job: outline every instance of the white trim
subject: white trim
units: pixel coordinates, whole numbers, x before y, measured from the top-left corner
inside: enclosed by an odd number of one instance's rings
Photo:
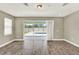
[[[51,39],[54,41],[64,41],[66,39]]]
[[[0,48],[5,46],[15,41],[23,41],[23,39],[14,39],[10,41],[0,45]]]
[[[70,41],[66,39],[52,39],[52,41],[65,41],[77,47],[79,47],[79,45]]]
[[[65,39],[64,41],[65,41],[77,47],[79,47],[79,45],[70,41]]]
[[[0,45],[0,48],[5,46],[15,41],[13,40],[10,41]]]
[[[79,47],[79,45],[72,42],[68,40],[64,39],[52,39],[52,41],[65,41],[77,47]],[[15,39],[13,40],[12,40],[1,45],[0,44],[0,48],[5,46],[15,41],[25,41],[22,39]],[[48,41],[50,41],[49,39]]]
[[[14,39],[14,41],[25,41],[22,39]]]

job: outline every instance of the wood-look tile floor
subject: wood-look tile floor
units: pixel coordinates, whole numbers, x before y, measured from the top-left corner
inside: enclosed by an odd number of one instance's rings
[[[71,44],[64,41],[49,41],[48,44],[48,48],[49,54],[54,55],[79,55],[79,48],[75,46],[74,46]]]
[[[79,55],[79,48],[72,45],[64,41],[50,41],[46,42],[48,43],[47,47],[48,45],[48,53],[49,51],[48,55]],[[25,51],[23,44],[24,46],[24,42],[22,41],[23,42],[19,41],[14,41],[16,42],[13,42],[10,44],[4,47],[0,48],[0,55],[28,55]],[[33,55],[32,53],[31,55]],[[29,49],[29,51],[30,51],[30,50]],[[37,55],[38,55],[38,54],[37,53]]]

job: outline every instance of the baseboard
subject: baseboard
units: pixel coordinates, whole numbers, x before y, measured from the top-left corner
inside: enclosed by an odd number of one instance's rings
[[[14,39],[14,41],[25,41],[22,39]]]
[[[1,45],[0,44],[0,48],[1,48],[15,41],[23,41],[23,39],[14,39],[12,40]]]
[[[53,39],[51,40],[46,40],[49,41],[64,41],[66,39]]]
[[[47,40],[50,41],[65,41],[77,47],[79,47],[79,45],[72,42],[66,39],[53,39],[51,40]]]
[[[51,39],[54,41],[62,41],[66,39],[64,39]]]
[[[0,48],[1,48],[15,41],[13,40],[10,41],[5,43],[1,45],[0,44]]]
[[[70,41],[65,39],[64,41],[65,41],[77,47],[79,47],[79,45]]]
[[[68,40],[64,39],[54,39],[50,40],[47,41],[65,41],[77,47],[79,47],[79,45],[72,42]],[[1,45],[0,44],[0,48],[5,46],[15,41],[25,41],[22,39],[15,39],[13,40],[12,40]]]

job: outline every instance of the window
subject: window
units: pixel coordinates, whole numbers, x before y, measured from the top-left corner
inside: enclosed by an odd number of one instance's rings
[[[8,18],[4,18],[4,35],[7,35],[12,34],[12,20]]]
[[[46,22],[29,22],[31,23],[27,23],[25,24],[25,28],[44,28],[48,25],[44,23]]]

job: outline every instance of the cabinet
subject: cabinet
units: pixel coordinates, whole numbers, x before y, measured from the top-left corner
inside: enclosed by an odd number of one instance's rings
[[[48,54],[47,45],[47,43],[46,36],[25,36],[24,39],[24,48],[27,54],[36,55],[42,55],[45,54],[43,55]]]

